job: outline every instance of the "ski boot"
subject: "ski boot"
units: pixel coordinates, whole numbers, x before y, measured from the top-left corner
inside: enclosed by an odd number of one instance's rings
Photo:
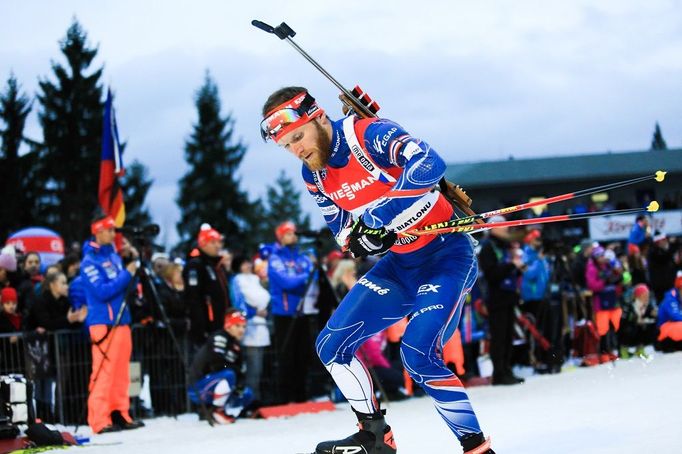
[[[491,443],[489,438],[486,439],[482,433],[477,433],[475,434],[469,434],[460,439],[460,442],[464,450],[464,454],[496,454],[490,447]]]
[[[356,433],[342,440],[335,440],[322,442],[317,445],[315,454],[343,454],[347,453],[370,454],[395,454],[397,449],[390,426],[387,425],[384,418],[385,411],[383,410],[373,414],[365,414],[356,412],[358,420],[358,426],[360,430]]]

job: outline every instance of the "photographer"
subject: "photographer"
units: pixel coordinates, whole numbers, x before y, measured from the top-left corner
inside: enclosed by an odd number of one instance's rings
[[[221,329],[226,309],[231,306],[228,290],[228,277],[222,262],[220,252],[223,247],[223,236],[208,224],[204,223],[200,229],[197,240],[199,247],[190,253],[183,275],[185,284],[185,304],[189,311],[190,323],[190,339],[195,351],[205,343],[211,333]]]
[[[131,320],[130,312],[124,304],[126,293],[138,267],[136,259],[124,266],[122,260],[116,253],[113,246],[115,235],[115,224],[113,218],[107,216],[95,219],[91,225],[92,240],[85,244],[81,269],[82,284],[85,291],[88,313],[86,320],[92,343],[92,373],[89,387],[88,408],[88,422],[94,433],[100,433],[142,427],[143,423],[133,421],[128,412],[130,404],[128,390],[130,382],[129,365],[132,349],[132,342],[130,326]],[[136,258],[134,249],[131,258]]]

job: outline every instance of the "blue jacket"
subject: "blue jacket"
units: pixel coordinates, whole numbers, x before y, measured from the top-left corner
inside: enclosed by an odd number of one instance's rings
[[[84,247],[83,257],[80,274],[88,308],[88,314],[85,322],[87,326],[98,325],[113,325],[125,297],[125,293],[132,278],[131,274],[123,267],[121,259],[110,244],[101,246],[91,240]],[[126,306],[120,321],[121,325],[131,324],[131,316],[128,308]]]
[[[680,294],[678,290],[672,289],[666,293],[661,304],[659,305],[658,312],[658,317],[657,324],[659,327],[666,322],[682,322],[682,311],[680,301]]]
[[[298,305],[306,290],[306,285],[313,267],[311,260],[307,256],[302,254],[297,247],[283,246],[276,244],[268,261],[269,288],[271,296],[272,314],[277,315],[292,316],[296,314]]]
[[[549,264],[545,258],[540,258],[537,251],[527,245],[524,248],[523,262],[528,266],[526,270],[523,274],[521,284],[521,298],[525,301],[533,301],[542,300],[546,297],[550,274]]]

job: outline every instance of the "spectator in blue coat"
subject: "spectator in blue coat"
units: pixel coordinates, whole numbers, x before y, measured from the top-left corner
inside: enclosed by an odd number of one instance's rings
[[[274,336],[279,365],[278,370],[280,389],[280,398],[282,403],[295,402],[307,401],[306,384],[307,373],[312,361],[312,345],[314,341],[310,331],[310,322],[307,313],[314,314],[310,296],[317,284],[311,278],[314,268],[309,257],[301,253],[297,246],[296,226],[291,222],[284,222],[276,228],[277,244],[271,253],[268,264],[269,286],[274,324]]]
[[[675,282],[675,287],[665,294],[663,300],[659,306],[658,313],[657,324],[659,329],[658,342],[659,349],[668,352],[682,350],[682,272],[679,272]]]

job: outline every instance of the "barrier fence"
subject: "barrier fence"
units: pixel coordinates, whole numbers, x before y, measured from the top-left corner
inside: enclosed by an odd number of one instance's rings
[[[92,367],[91,354],[91,344],[87,330],[61,330],[48,333],[29,332],[0,334],[0,375],[15,373],[22,374],[34,382],[34,398],[36,406],[36,415],[44,421],[66,425],[86,424],[88,387]],[[179,353],[167,328],[151,325],[133,325],[132,330],[133,351],[131,361],[131,376],[133,383],[131,397],[131,415],[137,419],[164,415],[169,416],[195,411],[186,394],[188,385],[185,364],[191,364],[191,348],[185,327],[173,329],[179,345]],[[274,346],[265,348],[260,388],[262,403],[269,404],[279,402],[278,384],[275,372],[278,366]],[[318,360],[312,360],[312,369],[308,379],[308,387],[314,396],[331,390],[325,387],[329,381],[328,376]]]

